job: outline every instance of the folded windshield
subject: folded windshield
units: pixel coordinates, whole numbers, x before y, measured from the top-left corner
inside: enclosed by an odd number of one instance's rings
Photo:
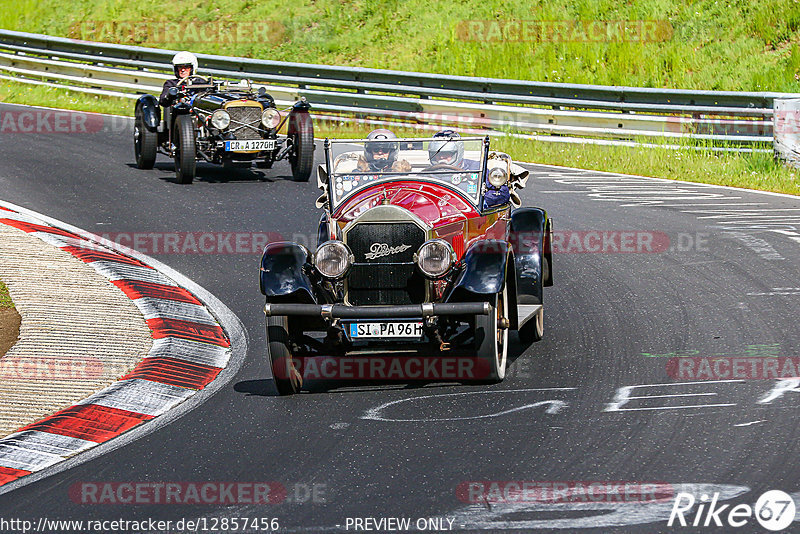
[[[375,141],[355,140],[330,140],[326,152],[331,198],[334,207],[358,192],[379,183],[413,180],[441,184],[457,191],[472,204],[479,206],[482,192],[482,182],[480,178],[485,165],[487,147],[484,138],[473,138],[385,139]]]

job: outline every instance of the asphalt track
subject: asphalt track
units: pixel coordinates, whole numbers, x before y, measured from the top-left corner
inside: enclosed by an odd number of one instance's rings
[[[797,356],[800,337],[797,321],[800,269],[800,201],[785,197],[532,165],[532,178],[521,195],[525,204],[545,206],[558,229],[579,232],[639,231],[654,238],[652,252],[584,252],[572,234],[564,234],[566,251],[554,256],[554,286],[545,292],[545,340],[525,348],[513,335],[508,378],[495,387],[434,382],[426,385],[336,383],[291,397],[275,397],[265,356],[263,304],[257,281],[258,254],[156,254],[152,256],[208,289],[241,319],[248,337],[248,355],[236,375],[204,403],[166,426],[99,457],[0,496],[0,518],[88,519],[279,518],[281,531],[332,532],[344,530],[349,518],[452,518],[452,530],[510,532],[549,529],[613,532],[727,531],[731,528],[666,527],[672,503],[488,501],[469,503],[458,490],[471,481],[605,482],[656,483],[695,494],[719,492],[726,504],[754,503],[764,491],[777,488],[800,497],[799,396],[794,382],[762,379],[696,381],[673,378],[667,371],[670,356]],[[134,166],[129,129],[91,134],[0,134],[0,198],[96,233],[203,232],[274,232],[283,236],[314,236],[317,217],[315,185],[293,183],[285,162],[268,171],[230,170],[200,164],[198,181],[188,187],[175,183],[171,162],[160,156],[155,171],[138,171]],[[81,504],[70,497],[69,489],[86,482],[280,482],[290,498],[273,505],[166,504]],[[742,532],[761,531],[753,518]],[[19,107],[0,106],[0,112],[21,111]]]

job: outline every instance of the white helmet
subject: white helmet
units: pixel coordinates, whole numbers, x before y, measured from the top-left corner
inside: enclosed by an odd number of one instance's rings
[[[190,76],[197,74],[198,64],[197,57],[193,54],[186,51],[176,53],[172,60],[173,68],[175,76],[179,77],[178,71],[179,67],[188,66],[192,67]]]

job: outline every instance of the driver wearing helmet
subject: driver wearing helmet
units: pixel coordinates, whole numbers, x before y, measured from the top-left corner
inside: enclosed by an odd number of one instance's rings
[[[367,172],[371,171],[380,172],[411,172],[411,166],[407,160],[402,159],[398,159],[399,147],[399,143],[396,141],[397,137],[394,133],[386,129],[376,129],[368,134],[364,147],[364,154],[359,156],[357,164],[357,170],[361,172]]]
[[[460,139],[460,135],[453,130],[446,129],[438,132],[432,136],[435,140],[430,143],[428,148],[429,158],[431,165],[448,165],[465,170],[480,170],[480,162],[474,160],[464,159],[464,144]]]
[[[453,130],[446,129],[436,133],[428,147],[430,165],[445,165],[469,171],[477,171],[481,169],[481,162],[464,158],[464,144],[458,133]],[[510,201],[510,193],[508,184],[503,185],[499,188],[492,187],[487,178],[483,181],[485,189],[483,206],[484,210],[505,204]]]
[[[208,80],[195,75],[198,68],[198,61],[195,55],[189,52],[184,51],[178,53],[173,57],[172,62],[174,73],[176,77],[165,82],[158,102],[163,106],[169,106],[172,102],[173,98],[169,95],[169,89],[186,84],[209,84]]]

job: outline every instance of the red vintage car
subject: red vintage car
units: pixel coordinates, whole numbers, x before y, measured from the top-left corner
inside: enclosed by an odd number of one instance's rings
[[[458,354],[484,363],[475,379],[495,383],[505,377],[509,330],[518,330],[523,342],[538,341],[543,335],[542,288],[553,284],[550,245],[553,222],[542,208],[522,207],[516,191],[526,185],[528,171],[514,164],[508,155],[490,150],[489,137],[459,138],[456,133],[450,137],[398,139],[390,135],[371,140],[325,140],[325,165],[318,168],[318,186],[325,192],[316,203],[323,210],[315,252],[297,243],[283,242],[268,244],[261,259],[260,286],[266,300],[267,342],[275,384],[280,394],[294,393],[302,387],[301,361],[319,354],[342,356],[412,345],[433,356]]]

